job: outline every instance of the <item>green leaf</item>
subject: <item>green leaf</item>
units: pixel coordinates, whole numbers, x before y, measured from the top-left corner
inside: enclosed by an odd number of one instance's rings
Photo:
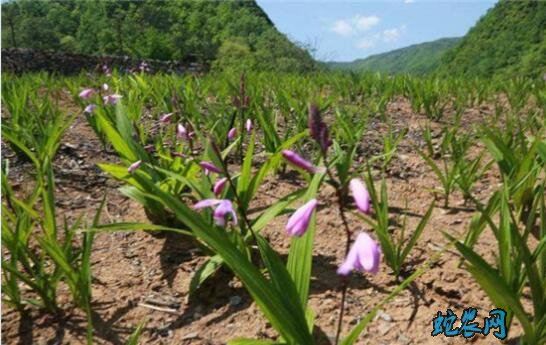
[[[197,270],[193,275],[190,283],[189,292],[189,298],[191,299],[194,297],[195,293],[207,279],[213,275],[221,268],[224,263],[224,261],[220,255],[214,255],[206,260]]]
[[[534,339],[534,330],[531,323],[524,310],[520,302],[516,297],[518,294],[510,289],[498,272],[493,268],[475,252],[460,242],[455,243],[458,250],[470,264],[468,270],[488,295],[495,305],[501,308],[513,311],[524,329],[525,335],[531,339]]]
[[[227,345],[284,345],[284,343],[280,343],[269,340],[248,339],[246,338],[237,338],[232,340],[228,341]]]
[[[144,329],[145,323],[146,325],[147,320],[142,320],[138,325],[134,332],[131,334],[126,344],[127,345],[138,345],[139,343],[139,339]]]
[[[422,233],[431,215],[435,205],[434,200],[430,206],[426,213],[421,220],[418,225],[416,229],[413,233],[404,249],[401,254],[399,260],[400,263],[403,263],[411,250],[415,246],[416,242]]]
[[[110,164],[97,164],[101,170],[109,174],[116,179],[123,181],[139,189],[144,189],[132,176],[128,171],[128,167],[118,165]]]
[[[284,294],[279,293],[272,285],[248,259],[246,254],[242,253],[235,244],[231,242],[226,232],[210,226],[200,214],[192,210],[173,196],[157,187],[137,171],[135,177],[139,183],[152,193],[148,196],[162,202],[165,206],[171,209],[178,219],[189,227],[198,239],[202,241],[211,249],[222,257],[226,263],[239,278],[245,286],[266,317],[272,325],[288,343],[299,344],[313,344],[312,338],[306,326],[305,317],[294,314],[284,301]]]
[[[95,114],[97,121],[99,127],[104,133],[112,145],[121,156],[131,162],[135,162],[139,159],[138,157],[127,143],[105,116],[99,112]]]
[[[261,213],[259,217],[252,223],[252,227],[255,232],[261,231],[264,227],[268,225],[270,221],[280,214],[287,211],[287,209],[292,203],[300,198],[303,194],[308,191],[305,189],[301,189],[285,196],[277,201],[271,206]]]
[[[285,306],[290,310],[300,323],[298,325],[307,327],[305,312],[305,305],[301,303],[296,286],[285,265],[278,254],[274,251],[266,240],[259,235],[256,235],[256,241],[262,257],[262,259],[268,270],[270,276],[270,280],[272,284],[276,289],[279,295],[283,296]]]

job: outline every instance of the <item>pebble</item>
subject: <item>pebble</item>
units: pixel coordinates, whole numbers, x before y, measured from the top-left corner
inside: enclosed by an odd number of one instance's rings
[[[400,333],[397,340],[399,343],[405,345],[410,343],[410,339],[407,338],[409,337],[407,337],[402,333]]]
[[[384,323],[379,326],[379,331],[382,336],[386,335],[394,326],[391,324],[386,324]]]
[[[377,319],[381,319],[387,322],[391,322],[392,321],[392,317],[388,314],[380,310],[377,314],[375,318],[377,321]]]
[[[230,305],[235,306],[239,305],[242,302],[242,298],[240,296],[236,295],[231,297],[230,297],[229,301]]]
[[[187,334],[182,337],[182,340],[188,340],[198,338],[198,333],[196,332],[192,332]]]

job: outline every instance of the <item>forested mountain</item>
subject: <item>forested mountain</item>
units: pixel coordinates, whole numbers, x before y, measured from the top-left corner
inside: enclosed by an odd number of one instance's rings
[[[460,38],[443,38],[438,40],[413,45],[384,53],[370,56],[366,58],[356,60],[352,62],[342,63],[337,62],[329,63],[330,67],[336,69],[344,69],[358,71],[374,71],[389,73],[398,73],[425,74],[434,71],[438,66],[443,55],[460,41]]]
[[[64,0],[47,1],[28,0],[15,0],[2,3],[2,47],[22,47],[92,54],[112,54],[165,60],[172,59],[182,59],[191,55],[218,68],[259,68],[263,70],[292,71],[310,70],[315,64],[308,52],[290,41],[286,36],[277,31],[270,19],[254,1],[209,1],[177,0],[161,1],[153,0],[131,1],[100,0],[90,1]]]
[[[481,18],[456,47],[445,55],[439,69],[441,73],[453,75],[480,76],[486,77],[496,75],[511,76],[515,75],[542,76],[546,71],[546,1],[517,1],[501,0]]]

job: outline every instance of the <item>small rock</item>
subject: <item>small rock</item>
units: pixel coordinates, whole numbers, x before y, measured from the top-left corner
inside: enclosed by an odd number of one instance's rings
[[[381,319],[387,322],[391,322],[392,321],[392,317],[388,314],[380,310],[377,314],[375,318],[375,320]]]
[[[229,302],[231,306],[235,306],[239,305],[242,301],[242,298],[240,296],[236,295],[231,297],[230,296]]]
[[[379,330],[380,334],[384,336],[386,334],[394,327],[392,324],[386,324],[384,323],[379,326]]]
[[[405,345],[410,343],[410,339],[407,337],[402,333],[400,333],[397,340],[399,344]]]
[[[78,146],[77,144],[73,144],[69,142],[67,142],[62,145],[69,149],[75,150],[79,147]]]
[[[160,336],[165,337],[170,337],[174,334],[173,333],[172,329],[170,329],[170,325],[168,325],[157,329],[157,333],[158,332]]]
[[[188,340],[198,338],[198,333],[196,332],[192,332],[187,334],[182,337],[182,340]]]

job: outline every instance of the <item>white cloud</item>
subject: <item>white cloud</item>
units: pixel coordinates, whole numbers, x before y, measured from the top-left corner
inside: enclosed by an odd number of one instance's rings
[[[363,49],[368,49],[373,47],[376,45],[377,41],[374,37],[367,37],[369,38],[364,38],[358,41],[357,43],[357,47]]]
[[[392,42],[396,42],[399,38],[406,31],[406,27],[407,26],[403,25],[397,28],[388,29],[384,30],[381,34],[383,41],[388,43]]]
[[[413,3],[416,1],[414,0],[404,0],[404,3],[407,4]]]
[[[354,30],[351,24],[345,20],[339,20],[333,23],[335,24],[332,27],[332,31],[342,36],[349,36],[353,34]]]
[[[406,26],[405,24],[395,28],[386,29],[382,31],[364,37],[357,41],[356,46],[362,49],[368,49],[374,47],[381,42],[388,43],[392,43],[397,41],[406,31]]]
[[[370,16],[362,16],[358,15],[353,18],[355,25],[359,30],[364,31],[369,29],[378,24],[380,20],[380,18],[374,15]]]
[[[360,15],[358,14],[351,18],[341,19],[334,22],[331,28],[331,31],[341,36],[349,36],[354,35],[360,32],[366,31],[375,26],[380,22],[380,18],[374,15],[366,16]]]

